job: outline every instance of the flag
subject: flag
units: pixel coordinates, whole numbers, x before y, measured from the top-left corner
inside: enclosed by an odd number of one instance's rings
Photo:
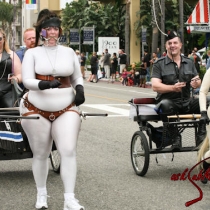
[[[209,22],[209,0],[199,0],[199,1],[193,11],[186,23],[187,24],[208,24]]]
[[[26,0],[26,4],[36,4],[36,0]]]
[[[27,0],[25,1],[26,3],[26,9],[33,10],[37,9],[37,5],[36,0]]]
[[[187,33],[189,34],[194,30],[194,26],[189,26],[185,27],[187,28]]]
[[[10,141],[19,142],[23,141],[23,138],[21,132],[15,133],[17,132],[7,131],[0,131],[0,139],[2,140],[6,140]]]

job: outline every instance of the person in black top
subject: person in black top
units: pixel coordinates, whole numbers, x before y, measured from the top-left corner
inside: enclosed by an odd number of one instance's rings
[[[163,121],[167,121],[167,115],[178,114],[185,114],[189,113],[198,114],[200,113],[199,102],[198,98],[191,98],[190,95],[191,88],[197,88],[200,86],[201,82],[195,66],[192,60],[187,57],[181,55],[181,51],[182,45],[180,38],[175,31],[170,31],[167,38],[166,44],[167,56],[163,57],[158,60],[153,64],[152,77],[152,89],[158,93],[156,99],[158,103],[156,107],[157,111],[161,114]],[[198,135],[196,139],[196,143],[198,146],[200,142],[202,142],[205,137],[206,133],[206,128],[205,124],[200,123],[198,130]],[[173,146],[175,149],[179,149],[181,145],[181,136],[174,130],[175,134],[173,140]]]
[[[124,49],[120,49],[118,53],[119,53],[119,57],[120,61],[119,60],[120,68],[120,76],[122,73],[124,68],[126,68],[127,59],[127,55],[125,54]]]
[[[147,49],[145,49],[144,52],[144,60],[143,58],[144,67],[147,71],[146,78],[147,82],[150,82],[150,61],[151,59]]]
[[[83,79],[85,79],[85,71],[86,57],[85,58],[84,53],[81,53],[80,64],[82,65],[80,65],[82,76],[83,74]]]
[[[12,83],[11,82],[13,78],[17,83],[21,83],[22,79],[21,70],[21,62],[16,53],[9,48],[9,46],[6,33],[0,27],[0,108],[11,107],[13,107],[15,102],[13,99]]]
[[[118,65],[118,61],[116,53],[113,53],[113,56],[111,60],[111,82],[114,83],[115,78]]]
[[[91,68],[91,74],[88,80],[87,81],[96,83],[97,81],[97,72],[98,60],[96,52],[93,52],[92,56],[90,60]]]

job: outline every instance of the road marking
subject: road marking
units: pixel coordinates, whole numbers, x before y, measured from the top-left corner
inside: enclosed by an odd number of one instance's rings
[[[116,88],[105,86],[107,87],[101,86],[97,86],[97,90],[98,89],[105,89],[114,90],[122,92],[130,92],[135,93],[133,92],[140,94],[147,95],[156,96],[156,93],[147,88],[146,88],[141,91],[142,88],[130,87],[126,86],[125,88]],[[85,83],[85,86],[94,87],[96,87],[95,85]]]
[[[124,103],[128,102],[128,101],[115,98],[111,98],[103,96],[96,95],[90,94],[84,94],[87,96],[91,96],[96,98],[100,98],[109,100],[123,102]]]
[[[129,117],[129,109],[130,105],[128,104],[83,104],[82,107],[87,107],[100,110],[107,112],[109,112],[108,115],[108,117]],[[117,107],[118,106],[125,106],[129,108],[127,109],[125,109]],[[113,113],[115,114],[112,114]]]

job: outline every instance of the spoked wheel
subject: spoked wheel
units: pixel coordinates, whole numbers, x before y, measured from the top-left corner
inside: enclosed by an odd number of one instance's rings
[[[50,158],[52,167],[54,172],[56,173],[60,173],[60,155],[57,150],[52,150],[50,154]]]
[[[147,139],[143,132],[139,131],[138,131],[134,133],[134,134],[131,141],[131,159],[134,170],[138,176],[144,176],[147,172],[149,165],[150,156],[149,152],[149,148],[148,144]]]

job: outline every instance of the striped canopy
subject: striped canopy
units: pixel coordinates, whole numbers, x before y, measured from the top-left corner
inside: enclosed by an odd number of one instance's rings
[[[186,23],[187,24],[191,25],[202,24],[209,24],[209,0],[199,0],[199,1],[193,11]]]

